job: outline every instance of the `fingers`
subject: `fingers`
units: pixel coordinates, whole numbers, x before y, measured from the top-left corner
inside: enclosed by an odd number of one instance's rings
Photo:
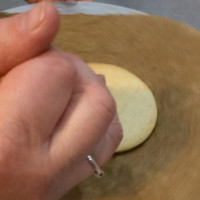
[[[115,151],[122,139],[122,130],[120,122],[118,121],[117,114],[106,133],[99,141],[95,148],[90,152],[92,156],[99,166],[101,166],[105,164],[111,157]],[[64,193],[65,191],[70,189],[89,176],[94,174],[95,170],[91,163],[87,160],[86,156],[77,158],[76,162],[73,162],[73,160],[70,160],[70,164],[71,166],[72,167],[67,170],[62,171],[61,180],[62,186],[67,186],[65,187],[60,187],[58,188],[64,190],[59,192]],[[70,185],[69,187],[69,183],[70,181]]]
[[[1,51],[0,58],[1,61],[0,66],[0,75],[2,75],[9,71],[12,68],[17,65],[46,51],[50,46],[52,41],[56,34],[58,30],[59,24],[59,16],[55,8],[52,4],[43,2],[34,7],[32,10],[9,18],[0,19],[0,53]]]
[[[70,103],[64,116],[56,131],[55,136],[52,147],[53,154],[60,158],[61,162],[68,162],[65,160],[70,159],[88,155],[87,154],[91,153],[105,133],[113,119],[116,112],[115,103],[112,97],[107,89],[99,83],[99,81],[96,75],[85,63],[78,58],[71,55],[67,57],[73,64],[76,69],[77,73],[76,78],[76,86],[72,95]]]
[[[106,87],[104,78],[100,75],[96,76],[86,64],[78,58],[68,54],[67,56],[73,64],[77,71],[76,82],[76,86],[70,102],[60,124],[59,123],[52,142],[51,151],[52,158],[56,160],[58,173],[62,180],[60,180],[63,185],[69,186],[69,181],[71,187],[87,177],[93,173],[94,169],[86,159],[87,155],[91,154],[99,165],[103,165],[114,153],[122,138],[122,129],[117,117],[116,112],[115,104],[113,99]],[[66,166],[70,166],[67,171]],[[64,190],[69,189],[71,188],[65,188]],[[62,168],[62,170],[58,169]]]
[[[48,139],[50,134],[52,134],[56,124],[61,117],[70,99],[74,85],[75,71],[71,64],[61,55],[55,51],[49,51],[41,55],[16,67],[5,76],[0,86],[0,103],[1,107],[0,112],[0,120],[7,132],[14,133],[19,132],[20,136],[16,135],[18,138],[21,136],[28,140],[26,145],[31,145],[32,143],[41,144]]]
[[[95,160],[98,164],[100,166],[104,165],[112,156],[119,145],[122,139],[122,128],[117,116],[117,113],[116,115],[103,138],[100,140],[98,144],[95,148],[91,153],[91,154]],[[94,172],[94,167],[86,167],[91,169],[88,169],[88,172]],[[85,161],[83,164],[87,164]]]
[[[94,157],[97,158],[99,165],[102,165],[110,159],[119,145],[123,137],[123,132],[122,127],[118,118],[118,115],[116,114],[106,133],[104,137],[99,143],[95,149],[93,153],[92,151]]]

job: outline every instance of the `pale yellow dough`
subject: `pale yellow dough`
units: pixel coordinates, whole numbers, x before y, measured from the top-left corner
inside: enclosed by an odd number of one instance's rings
[[[137,77],[135,75],[120,67],[108,64],[94,63],[89,63],[89,65],[95,73],[104,75],[106,79],[106,83],[114,98],[116,102],[120,121],[122,125],[123,129],[123,139],[118,148],[116,152],[120,152],[128,150],[137,146],[146,140],[154,129],[157,119],[157,108],[155,100],[153,95],[151,91],[144,82],[143,82]]]

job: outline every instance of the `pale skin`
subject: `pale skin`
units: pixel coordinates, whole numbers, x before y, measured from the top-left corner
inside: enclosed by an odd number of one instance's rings
[[[115,103],[105,84],[103,77],[95,74],[84,62],[76,56],[55,49],[51,44],[57,32],[59,25],[59,16],[54,6],[49,3],[39,3],[32,11],[12,17],[4,19],[0,19],[0,73],[3,77],[0,86],[0,122],[0,199],[7,200],[57,200],[73,187],[86,178],[94,173],[94,169],[85,158],[90,153],[101,166],[110,159],[122,139],[122,131],[121,126],[117,118]]]

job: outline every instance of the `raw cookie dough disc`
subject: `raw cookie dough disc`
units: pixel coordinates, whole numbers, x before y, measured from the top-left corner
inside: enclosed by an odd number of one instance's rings
[[[89,66],[98,74],[103,74],[106,79],[106,83],[116,101],[119,118],[122,124],[124,137],[117,150],[117,152],[120,152],[128,150],[137,146],[143,142],[148,138],[155,126],[157,118],[157,109],[154,97],[151,91],[144,82],[134,75],[126,70],[120,67],[108,64],[89,63]]]

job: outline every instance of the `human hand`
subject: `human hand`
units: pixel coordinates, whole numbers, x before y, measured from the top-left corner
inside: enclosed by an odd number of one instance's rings
[[[57,31],[59,18],[55,9],[51,4],[41,3],[28,15],[23,14],[10,18],[0,20],[0,53],[0,72],[4,77],[0,85],[0,103],[1,107],[0,112],[0,189],[0,199],[7,200],[54,200],[59,198],[72,187],[93,173],[93,169],[86,159],[87,154],[92,154],[98,164],[102,165],[110,158],[117,147],[122,137],[122,133],[120,124],[116,118],[116,113],[115,104],[102,79],[92,72],[88,66],[76,56],[58,51],[49,47],[51,42]]]

